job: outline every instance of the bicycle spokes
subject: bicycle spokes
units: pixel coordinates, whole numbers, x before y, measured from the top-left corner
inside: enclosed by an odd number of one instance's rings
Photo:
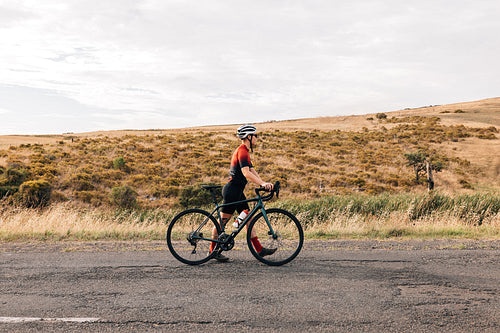
[[[249,235],[247,236],[248,244],[252,253],[256,258],[265,263],[271,265],[281,265],[287,263],[297,256],[300,251],[303,244],[303,232],[299,222],[291,213],[281,209],[270,209],[266,211],[266,215],[259,213],[249,227]],[[270,250],[275,250],[271,255],[269,250],[259,253],[252,244],[250,233],[257,236],[263,248]]]
[[[196,264],[203,263],[211,258],[210,248],[212,241],[212,233],[219,231],[215,220],[209,213],[202,210],[195,209],[182,212],[173,219],[167,231],[167,243],[172,254],[179,260],[188,264]]]

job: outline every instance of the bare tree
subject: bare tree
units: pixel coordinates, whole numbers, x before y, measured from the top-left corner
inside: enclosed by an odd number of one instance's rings
[[[415,153],[407,153],[403,156],[408,160],[407,165],[413,167],[416,177],[416,181],[418,184],[420,176],[427,175],[428,189],[429,191],[433,190],[435,185],[432,171],[438,172],[442,170],[443,166],[441,162],[433,162],[430,157],[421,151]]]

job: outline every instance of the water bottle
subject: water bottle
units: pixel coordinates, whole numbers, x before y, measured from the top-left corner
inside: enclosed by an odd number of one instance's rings
[[[241,225],[248,214],[248,210],[243,210],[236,219],[233,224],[233,227],[237,228]]]

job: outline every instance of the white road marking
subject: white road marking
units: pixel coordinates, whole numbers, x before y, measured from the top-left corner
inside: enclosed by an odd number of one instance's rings
[[[95,322],[99,320],[101,318],[50,318],[28,317],[0,317],[0,323],[13,323],[34,322],[38,321],[57,322],[74,322],[78,323],[91,322]]]

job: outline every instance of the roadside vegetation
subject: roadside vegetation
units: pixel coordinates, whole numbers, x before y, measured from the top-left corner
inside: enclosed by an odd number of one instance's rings
[[[500,195],[480,194],[450,196],[431,193],[417,195],[413,194],[351,195],[340,196],[330,195],[311,200],[286,199],[271,202],[267,207],[279,207],[289,210],[295,214],[302,223],[307,238],[326,239],[349,238],[353,239],[374,238],[380,239],[397,238],[449,238],[500,239]],[[169,209],[121,209],[103,208],[99,209],[77,208],[69,202],[50,205],[42,210],[23,207],[5,208],[0,212],[2,227],[0,231],[0,241],[70,241],[81,240],[85,241],[106,240],[156,240],[164,238],[168,222],[184,208],[180,207]],[[211,206],[204,206],[208,211]]]
[[[371,121],[377,123],[377,129],[362,128],[358,131],[326,130],[280,130],[277,122],[276,129],[262,133],[252,159],[264,179],[282,181],[282,200],[269,203],[294,212],[304,225],[307,236],[318,238],[458,237],[499,238],[500,204],[498,174],[491,176],[476,161],[463,158],[457,149],[442,149],[452,144],[466,143],[471,140],[498,140],[498,130],[495,126],[477,128],[460,125],[443,125],[437,116],[390,117],[378,113]],[[207,204],[207,197],[199,184],[223,184],[227,176],[229,159],[238,142],[232,132],[205,130],[111,137],[103,135],[90,138],[68,137],[55,143],[13,145],[0,151],[0,240],[117,239],[163,239],[167,223],[175,213],[186,207]],[[435,189],[429,193],[425,165],[434,171]],[[254,195],[250,184],[247,197]]]

